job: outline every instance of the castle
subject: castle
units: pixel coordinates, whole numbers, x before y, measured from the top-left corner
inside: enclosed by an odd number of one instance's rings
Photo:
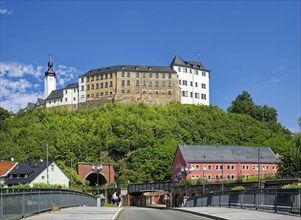
[[[150,105],[163,105],[172,101],[184,104],[198,104],[209,105],[209,87],[210,73],[200,61],[185,61],[176,55],[169,66],[153,66],[131,65],[118,65],[93,69],[80,76],[77,83],[68,84],[64,89],[56,89],[56,75],[53,69],[53,64],[51,58],[49,58],[48,65],[48,69],[45,73],[44,80],[44,96],[45,100],[44,105],[48,108],[59,107],[71,110],[87,108],[96,108],[105,103],[118,102],[126,104],[143,102]]]

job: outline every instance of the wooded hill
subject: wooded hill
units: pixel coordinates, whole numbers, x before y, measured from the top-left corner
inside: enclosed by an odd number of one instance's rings
[[[135,105],[125,105],[114,103],[92,110],[86,110],[68,111],[64,109],[34,109],[0,120],[0,159],[7,160],[13,158],[17,161],[37,161],[46,159],[46,143],[49,147],[49,159],[55,161],[67,171],[72,157],[75,176],[78,162],[98,162],[115,164],[117,171],[117,183],[140,183],[150,181],[171,181],[171,165],[176,148],[178,144],[227,145],[256,146],[267,146],[272,148],[275,153],[281,154],[290,150],[293,144],[292,134],[278,122],[261,122],[247,115],[227,113],[216,106],[186,105],[172,103],[165,106],[149,106],[142,103]]]

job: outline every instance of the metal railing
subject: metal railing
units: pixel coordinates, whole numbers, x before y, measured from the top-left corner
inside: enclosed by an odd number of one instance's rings
[[[136,184],[129,184],[128,187],[128,193],[130,194],[137,193],[148,192],[161,190],[164,191],[170,191],[171,193],[174,184],[171,182],[157,182],[159,183],[154,183]]]
[[[97,201],[96,197],[83,193],[69,190],[57,189],[53,189],[17,188],[0,188],[0,220],[4,220],[20,218],[27,215],[31,214],[38,213],[56,208],[59,208],[75,206],[97,206]]]
[[[206,196],[200,196],[189,198],[187,200],[186,206],[189,207],[215,206],[226,207],[231,207],[250,208],[264,210],[269,210],[275,212],[283,212],[301,215],[301,189],[263,189],[259,192],[258,190],[242,191],[232,191],[223,193],[218,193],[210,194]]]

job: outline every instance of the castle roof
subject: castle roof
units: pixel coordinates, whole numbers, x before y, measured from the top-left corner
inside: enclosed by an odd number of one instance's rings
[[[151,72],[170,73],[177,73],[169,66],[153,66],[135,65],[114,65],[116,66],[111,66],[107,67],[94,69],[89,71],[81,76],[79,77],[85,76],[100,75],[108,73],[110,73],[118,71],[140,72]]]
[[[193,68],[197,69],[204,70],[208,71],[204,65],[199,61],[185,61],[182,59],[177,55],[176,55],[172,61],[170,65],[171,66],[180,66],[184,67]]]

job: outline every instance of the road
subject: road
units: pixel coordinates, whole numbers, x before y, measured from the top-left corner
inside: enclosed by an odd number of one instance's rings
[[[156,209],[137,207],[130,207],[123,210],[122,210],[117,219],[118,220],[209,220],[208,218],[202,217],[195,215],[178,211],[171,210],[165,209]]]

